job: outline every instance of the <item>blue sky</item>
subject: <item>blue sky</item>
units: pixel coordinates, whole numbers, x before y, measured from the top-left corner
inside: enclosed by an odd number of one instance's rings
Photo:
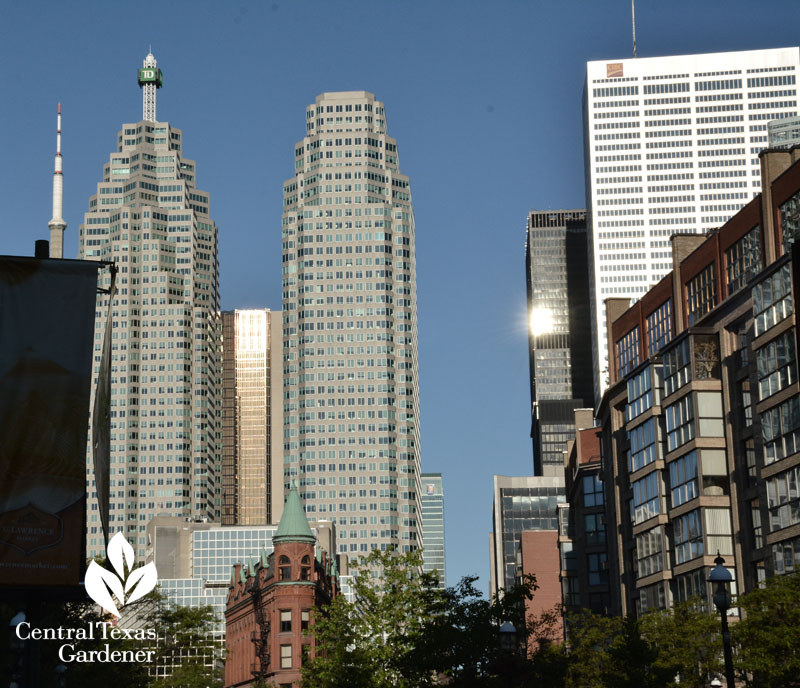
[[[57,102],[63,102],[66,257],[77,255],[77,229],[123,123],[141,120],[141,98],[135,74],[151,44],[166,78],[158,98],[158,118],[184,130],[184,155],[198,162],[198,187],[211,193],[211,215],[219,226],[222,308],[280,307],[280,226],[282,183],[293,173],[293,146],[304,135],[304,109],[322,91],[369,90],[386,103],[388,133],[397,138],[401,170],[410,176],[416,220],[423,470],[445,474],[448,583],[475,573],[487,589],[493,474],[522,475],[532,471],[525,320],[524,229],[527,210],[584,207],[581,100],[586,61],[631,56],[630,3],[626,0],[300,0],[217,2],[202,0],[155,3],[89,2],[10,2],[4,2],[0,24],[0,93],[0,253],[32,255],[34,239],[48,237]],[[670,3],[639,0],[636,7],[638,56],[787,47],[800,42],[800,4],[795,0],[674,0]]]

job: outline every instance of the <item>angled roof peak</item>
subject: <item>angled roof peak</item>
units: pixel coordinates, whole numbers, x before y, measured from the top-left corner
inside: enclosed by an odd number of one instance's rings
[[[286,498],[282,516],[277,530],[273,538],[273,543],[288,542],[308,542],[314,544],[316,539],[310,528],[296,485],[293,480],[292,486]]]

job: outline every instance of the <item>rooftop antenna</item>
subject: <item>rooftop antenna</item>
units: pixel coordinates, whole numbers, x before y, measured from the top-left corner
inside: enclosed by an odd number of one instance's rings
[[[631,0],[632,12],[632,22],[633,44],[633,57],[636,58],[637,56],[636,43],[635,20],[635,0]]]
[[[143,66],[138,73],[138,83],[142,89],[143,103],[143,120],[147,121],[156,122],[156,90],[162,86],[162,74],[161,70],[157,68],[157,61],[150,51],[143,62]]]
[[[61,106],[59,102],[57,117],[57,149],[55,157],[55,164],[53,182],[53,215],[48,225],[50,232],[50,258],[63,258],[63,238],[65,229],[67,225],[62,216],[63,208],[63,178],[61,144]]]

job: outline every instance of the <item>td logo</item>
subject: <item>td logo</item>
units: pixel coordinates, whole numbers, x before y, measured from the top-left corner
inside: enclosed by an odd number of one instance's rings
[[[120,607],[138,600],[155,588],[157,581],[157,572],[154,562],[133,569],[136,554],[120,530],[109,542],[107,548],[107,558],[115,570],[111,572],[94,561],[90,563],[85,576],[85,590],[95,602],[112,615],[119,617],[120,613],[114,598],[115,596]]]

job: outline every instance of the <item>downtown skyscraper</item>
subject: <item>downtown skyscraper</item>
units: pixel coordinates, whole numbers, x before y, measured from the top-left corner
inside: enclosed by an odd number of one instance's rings
[[[759,153],[768,143],[767,122],[798,114],[797,76],[800,69],[800,48],[777,49],[587,62],[584,102],[584,137],[587,207],[591,236],[593,268],[592,290],[594,309],[592,321],[596,400],[607,384],[609,364],[604,300],[613,297],[639,298],[673,269],[670,236],[676,233],[700,234],[719,227],[761,191]]]
[[[220,383],[219,336],[219,269],[217,253],[217,227],[209,215],[209,194],[196,188],[196,162],[183,157],[182,131],[156,119],[156,90],[161,84],[161,73],[151,53],[139,71],[139,83],[143,90],[143,120],[123,125],[79,231],[79,259],[114,261],[118,270],[112,306],[109,531],[123,531],[140,556],[145,556],[147,522],[157,514],[211,520],[218,518]],[[91,459],[87,462],[88,498],[87,551],[89,556],[105,553]],[[97,375],[110,294],[98,294],[93,374]]]
[[[336,521],[339,552],[357,555],[391,547],[407,552],[422,545],[418,408],[417,319],[414,218],[408,177],[400,172],[396,140],[387,134],[384,104],[366,91],[324,93],[305,109],[304,137],[294,148],[294,175],[284,183],[282,216],[284,393],[284,466],[286,486],[297,477],[308,517]]]
[[[564,453],[567,441],[575,438],[574,413],[575,408],[591,407],[593,403],[593,380],[591,364],[591,340],[586,215],[584,210],[532,211],[528,214],[526,246],[526,279],[529,320],[529,360],[531,404],[531,435],[534,447],[534,475],[564,478]]]

